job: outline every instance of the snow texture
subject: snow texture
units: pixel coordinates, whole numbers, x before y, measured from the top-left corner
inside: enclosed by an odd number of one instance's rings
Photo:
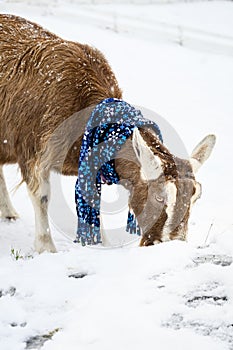
[[[188,243],[173,241],[151,247],[139,248],[137,242],[115,249],[108,247],[96,249],[74,245],[71,238],[75,231],[75,223],[60,215],[61,224],[67,227],[65,235],[51,222],[54,239],[59,253],[36,255],[33,250],[34,214],[24,184],[15,194],[11,193],[12,201],[21,218],[14,222],[0,221],[0,350],[38,349],[49,350],[79,349],[84,350],[152,349],[169,350],[175,348],[184,349],[233,350],[233,230],[232,211],[233,207],[232,118],[233,64],[232,60],[233,16],[233,2],[221,1],[142,6],[128,5],[95,6],[61,2],[52,2],[45,5],[37,6],[27,1],[19,3],[0,1],[0,12],[18,14],[41,24],[52,31],[68,39],[89,43],[102,50],[111,64],[124,91],[124,99],[134,104],[147,107],[163,116],[176,130],[190,153],[194,146],[208,133],[216,133],[217,145],[209,160],[197,176],[203,187],[203,197],[195,204],[190,221]],[[67,206],[75,213],[73,201],[75,179],[62,178],[60,182]],[[20,178],[16,165],[4,167],[9,189],[13,189]],[[180,151],[166,130],[162,130],[167,145],[176,155]],[[125,224],[125,218],[110,218],[105,214],[105,227],[116,226],[120,220]],[[106,202],[110,203],[111,192],[119,195],[115,187],[106,191]],[[123,236],[113,238],[121,245]]]

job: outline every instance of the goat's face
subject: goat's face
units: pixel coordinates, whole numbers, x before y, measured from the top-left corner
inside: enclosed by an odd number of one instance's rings
[[[178,239],[185,240],[186,238],[189,217],[192,206],[201,195],[201,186],[195,179],[194,174],[210,155],[215,143],[215,135],[210,135],[202,140],[194,150],[189,160],[186,160],[174,157],[158,140],[155,135],[147,130],[141,130],[135,129],[133,135],[132,141],[134,150],[140,165],[140,185],[136,186],[132,198],[132,208],[137,211],[136,215],[142,231],[141,245],[148,245],[173,239]]]

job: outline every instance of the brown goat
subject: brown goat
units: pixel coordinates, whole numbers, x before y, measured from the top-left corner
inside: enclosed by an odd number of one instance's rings
[[[102,100],[110,97],[121,98],[122,94],[115,77],[107,61],[99,51],[87,45],[64,40],[37,25],[22,18],[10,15],[0,15],[0,187],[0,211],[3,218],[16,218],[17,214],[11,204],[4,180],[2,168],[4,164],[18,163],[34,207],[36,228],[35,248],[39,252],[46,250],[53,252],[56,250],[50,234],[47,212],[49,197],[49,176],[51,169],[66,175],[77,175],[78,161],[82,136],[91,109]],[[123,185],[130,190],[130,204],[136,215],[142,231],[141,245],[148,245],[174,238],[185,239],[189,214],[191,205],[200,194],[200,188],[194,178],[193,169],[198,167],[209,157],[215,142],[215,137],[211,134],[195,148],[190,161],[175,158],[159,141],[151,131],[136,129],[131,138],[127,140],[116,158],[116,168]]]
[[[114,97],[121,98],[122,94],[115,77],[107,61],[101,52],[87,45],[64,40],[37,25],[22,18],[10,15],[0,15],[0,151],[0,184],[1,192],[0,197],[1,213],[3,217],[14,218],[18,216],[10,203],[3,177],[2,164],[19,163],[23,179],[27,184],[36,211],[36,231],[41,233],[36,239],[36,250],[41,251],[46,250],[55,251],[49,231],[44,232],[44,227],[49,227],[47,222],[41,224],[40,218],[47,210],[47,200],[48,174],[39,172],[38,164],[46,147],[46,142],[62,122],[78,111],[95,104],[108,97]],[[77,175],[79,142],[68,153],[62,167],[62,173],[66,175]],[[40,197],[44,198],[40,204]]]

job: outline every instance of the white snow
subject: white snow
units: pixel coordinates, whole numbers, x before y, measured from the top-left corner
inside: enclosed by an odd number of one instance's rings
[[[16,223],[0,221],[0,350],[25,349],[27,340],[54,332],[52,339],[44,343],[43,350],[134,349],[199,349],[218,350],[233,349],[233,265],[231,261],[233,254],[233,185],[232,145],[233,109],[232,97],[233,87],[233,2],[215,1],[161,5],[81,5],[74,2],[53,2],[39,6],[32,5],[27,1],[23,3],[1,1],[0,12],[17,14],[37,22],[65,38],[92,44],[103,51],[113,68],[124,91],[124,99],[139,106],[144,106],[156,112],[164,118],[161,122],[166,144],[177,154],[185,152],[171,128],[166,128],[166,121],[174,128],[190,154],[195,145],[209,132],[217,135],[217,143],[212,155],[197,175],[197,179],[202,183],[203,193],[201,198],[194,206],[190,222],[188,243],[174,241],[146,248],[139,248],[136,241],[124,246],[127,239],[122,232],[126,221],[127,207],[125,203],[119,215],[113,218],[105,211],[105,228],[109,229],[111,219],[116,230],[106,234],[106,245],[115,242],[118,248],[83,248],[72,243],[76,223],[75,210],[73,202],[75,178],[54,178],[53,185],[56,190],[60,186],[60,197],[53,194],[50,211],[50,218],[54,240],[60,253],[36,255],[33,250],[34,230],[34,213],[24,185],[15,193],[11,192],[12,201],[21,218]],[[11,191],[21,179],[16,165],[4,167],[8,186]],[[122,196],[127,203],[126,194],[112,188],[116,201]],[[78,273],[88,274],[82,278],[68,277]],[[111,205],[106,193],[105,206]],[[27,342],[27,349],[35,349],[32,345]],[[155,119],[157,114],[151,113],[151,118]]]

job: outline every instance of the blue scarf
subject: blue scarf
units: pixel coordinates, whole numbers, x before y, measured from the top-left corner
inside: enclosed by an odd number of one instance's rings
[[[79,161],[78,176],[75,188],[75,197],[78,220],[78,225],[76,242],[81,242],[82,245],[91,245],[101,243],[100,226],[100,213],[101,183],[116,184],[119,182],[119,177],[115,169],[114,160],[116,152],[120,150],[121,147],[133,132],[134,128],[145,127],[149,127],[153,129],[162,142],[162,136],[159,127],[153,122],[144,118],[139,110],[136,109],[124,101],[112,98],[101,101],[93,110],[86,126],[80,151]],[[140,235],[140,230],[133,213],[129,211],[126,230],[127,232]]]

